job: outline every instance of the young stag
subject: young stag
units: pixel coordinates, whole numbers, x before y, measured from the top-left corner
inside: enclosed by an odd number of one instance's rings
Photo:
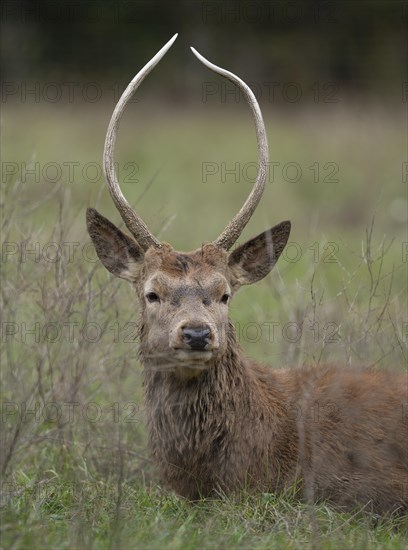
[[[228,316],[229,303],[240,287],[261,280],[271,271],[286,244],[290,230],[290,222],[284,221],[229,252],[251,217],[263,194],[268,168],[267,138],[259,106],[249,87],[233,74],[212,64],[192,49],[200,62],[237,85],[248,102],[255,121],[259,154],[258,176],[252,191],[241,209],[218,238],[191,252],[177,252],[171,245],[158,241],[128,203],[120,190],[114,166],[114,147],[119,120],[128,101],[145,77],[174,43],[175,35],[153,58],[131,82],[116,106],[108,128],[104,153],[105,172],[111,196],[132,237],[127,235],[93,209],[87,210],[87,227],[101,262],[114,275],[129,281],[136,291],[140,302],[140,357],[144,367],[144,390],[151,448],[163,482],[188,499],[244,488],[273,492],[295,487],[308,499],[326,499],[348,509],[358,504],[381,513],[408,510],[408,484],[407,422],[404,418],[404,405],[407,400],[407,375],[381,370],[354,370],[325,366],[285,370],[275,370],[259,365],[245,356],[237,343],[233,327]]]

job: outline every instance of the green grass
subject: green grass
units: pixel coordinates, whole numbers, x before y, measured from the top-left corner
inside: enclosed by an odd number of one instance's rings
[[[112,278],[93,258],[84,224],[85,206],[95,206],[118,224],[118,218],[101,179],[92,183],[80,173],[87,162],[100,162],[104,136],[112,105],[90,105],[82,111],[22,104],[18,110],[8,105],[4,115],[3,161],[16,164],[18,172],[3,181],[3,245],[16,247],[3,249],[1,392],[2,402],[2,490],[1,513],[1,548],[406,548],[407,518],[378,519],[362,512],[344,515],[323,504],[309,507],[286,496],[237,494],[191,504],[160,488],[148,452],[143,409],[141,367],[137,361],[137,343],[133,337],[138,305],[128,284]],[[273,273],[259,284],[243,289],[232,302],[231,313],[242,346],[250,356],[276,367],[315,362],[330,362],[407,368],[407,308],[404,201],[401,179],[403,133],[400,119],[392,113],[334,105],[329,110],[299,111],[295,117],[265,111],[273,161],[300,164],[304,175],[297,183],[278,178],[268,185],[264,198],[241,241],[284,219],[292,219],[291,252],[302,251],[296,262],[291,255],[281,258]],[[156,232],[180,249],[191,249],[216,236],[243,201],[250,184],[241,177],[226,176],[224,184],[219,173],[202,181],[202,163],[249,163],[257,158],[251,122],[244,106],[227,107],[211,118],[215,106],[205,105],[193,116],[192,111],[157,111],[146,101],[143,115],[134,104],[121,127],[117,155],[122,174],[126,161],[139,163],[138,182],[123,184],[124,193]],[[41,172],[48,162],[62,166],[62,177],[53,184]],[[325,181],[324,163],[335,162],[339,168],[338,183]],[[25,174],[23,163],[39,162],[40,176]],[[79,162],[79,172],[71,179],[63,162]],[[54,250],[48,243],[59,245],[60,257],[51,262]],[[321,171],[317,182],[310,167],[317,162]],[[20,257],[25,245],[36,253]]]
[[[357,512],[353,515],[339,513],[322,504],[311,507],[291,501],[289,496],[278,498],[271,494],[222,496],[216,500],[203,500],[193,504],[159,488],[128,482],[118,484],[112,481],[68,483],[56,476],[47,483],[23,485],[24,489],[3,515],[3,545],[15,548],[93,548],[98,549],[121,548],[170,548],[174,549],[217,548],[320,548],[324,549],[351,548],[365,548],[403,549],[406,544],[406,522],[400,519],[384,520]],[[16,514],[20,525],[15,525]]]

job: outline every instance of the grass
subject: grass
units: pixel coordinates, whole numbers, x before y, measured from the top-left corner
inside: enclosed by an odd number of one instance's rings
[[[156,487],[152,488],[133,483],[125,483],[120,486],[112,482],[84,483],[79,486],[65,484],[59,479],[54,479],[51,490],[43,485],[33,489],[28,504],[25,494],[13,500],[23,527],[18,533],[9,529],[15,518],[10,509],[4,516],[4,542],[9,542],[10,547],[67,548],[171,548],[176,549],[215,548],[373,548],[398,549],[406,545],[400,522],[376,521],[362,513],[352,515],[340,514],[321,504],[312,508],[292,502],[289,497],[279,499],[270,494],[257,495],[235,495],[214,500],[203,500],[193,505]]]
[[[12,173],[3,180],[2,335],[2,452],[1,548],[393,548],[407,547],[407,517],[380,519],[361,511],[345,515],[323,504],[310,507],[295,501],[291,496],[237,494],[191,504],[161,488],[149,457],[143,410],[141,370],[134,333],[138,304],[126,283],[113,279],[95,260],[84,225],[84,208],[92,204],[117,223],[118,219],[100,176],[94,180],[84,172],[87,162],[99,162],[110,105],[89,106],[82,114],[53,106],[8,106],[4,113],[3,158]],[[329,110],[301,111],[293,118],[282,113],[266,113],[273,160],[302,166],[302,178],[295,182],[279,177],[267,186],[265,197],[242,240],[284,219],[293,220],[292,245],[273,273],[260,284],[242,290],[232,302],[231,313],[242,346],[250,356],[276,367],[315,362],[330,362],[407,368],[406,318],[407,308],[404,201],[400,180],[403,136],[397,115],[334,105]],[[243,166],[255,159],[254,137],[244,108],[211,119],[201,110],[197,115],[151,111],[143,118],[133,105],[121,127],[117,156],[123,180],[134,166],[125,164],[137,160],[139,182],[124,183],[123,190],[156,232],[180,249],[190,249],[215,236],[242,202],[250,184],[243,176]],[[327,161],[339,166],[338,183],[325,181]],[[211,162],[219,172],[203,181],[203,162]],[[44,167],[61,169],[61,177],[52,183]],[[228,168],[239,162],[237,177],[222,173],[222,162]],[[64,162],[79,162],[78,173],[70,174]]]

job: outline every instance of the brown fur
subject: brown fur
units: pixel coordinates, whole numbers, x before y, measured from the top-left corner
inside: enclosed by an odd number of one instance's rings
[[[378,513],[406,512],[408,508],[408,462],[406,405],[407,401],[407,375],[386,370],[355,369],[333,366],[306,367],[299,369],[272,370],[257,364],[245,357],[236,341],[233,328],[228,318],[228,296],[234,294],[241,285],[256,282],[269,273],[286,243],[290,227],[286,221],[229,253],[210,243],[191,253],[176,252],[167,243],[142,253],[137,243],[124,235],[94,210],[88,210],[88,228],[101,261],[113,273],[128,280],[134,285],[141,303],[140,334],[140,354],[144,367],[146,408],[152,452],[163,482],[182,496],[192,499],[241,488],[269,492],[278,492],[291,488],[308,500],[326,499],[348,510],[359,504]],[[205,352],[191,350],[182,335],[186,327],[211,327],[211,334]]]

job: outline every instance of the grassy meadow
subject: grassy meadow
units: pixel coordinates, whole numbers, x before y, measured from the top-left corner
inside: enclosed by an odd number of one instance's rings
[[[2,124],[2,340],[1,363],[2,439],[1,548],[184,548],[365,548],[398,549],[407,547],[408,518],[376,518],[361,510],[347,515],[322,504],[311,507],[295,501],[291,496],[236,494],[190,504],[161,487],[150,460],[144,421],[141,368],[137,358],[138,343],[134,336],[139,307],[128,283],[114,278],[98,263],[85,228],[85,208],[91,205],[120,226],[120,218],[111,201],[103,179],[101,161],[105,133],[114,102],[83,105],[33,104],[5,105]],[[250,356],[275,368],[322,362],[407,369],[407,204],[403,170],[406,125],[399,113],[377,106],[341,102],[288,107],[262,104],[269,137],[272,172],[262,201],[240,242],[283,220],[292,220],[291,242],[272,274],[256,285],[242,289],[231,304],[231,314],[241,345]],[[250,116],[245,105],[192,102],[161,109],[157,99],[130,104],[119,130],[116,159],[123,192],[159,238],[187,251],[215,238],[244,201],[255,176],[256,144]]]

